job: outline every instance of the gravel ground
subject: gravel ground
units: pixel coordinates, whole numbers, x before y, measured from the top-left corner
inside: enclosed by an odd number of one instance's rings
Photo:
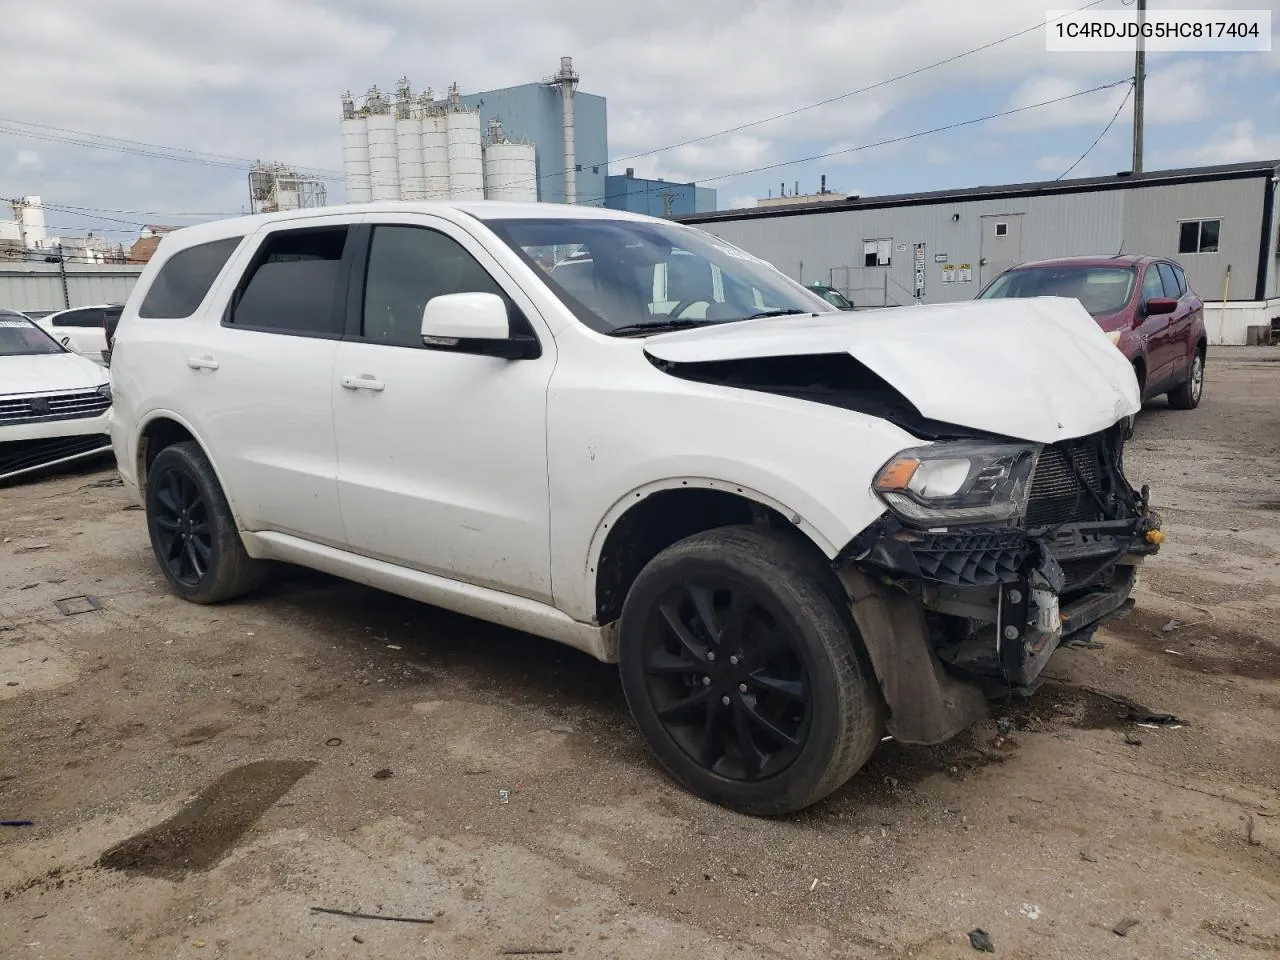
[[[1013,722],[1007,738],[990,719],[939,749],[885,743],[862,774],[828,801],[798,816],[769,821],[740,817],[687,796],[655,767],[629,722],[615,671],[565,648],[305,571],[286,571],[251,599],[210,609],[184,604],[168,592],[151,558],[142,519],[106,468],[93,467],[0,491],[0,817],[35,821],[34,827],[0,827],[0,956],[7,958],[470,958],[531,949],[584,957],[959,958],[974,956],[967,932],[987,930],[998,956],[1045,958],[1264,958],[1280,952],[1280,460],[1280,349],[1219,349],[1210,353],[1205,402],[1193,413],[1150,404],[1129,449],[1129,473],[1150,485],[1170,538],[1143,575],[1135,612],[1096,634],[1097,649],[1059,651],[1037,696],[993,711]],[[1179,717],[1185,726],[1146,728],[1123,720],[1118,697]],[[430,925],[316,913],[312,907],[430,920]],[[87,594],[102,606],[64,615],[54,602]]]

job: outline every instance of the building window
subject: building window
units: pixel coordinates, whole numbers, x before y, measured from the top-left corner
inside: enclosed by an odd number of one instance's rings
[[[1219,252],[1220,219],[1183,221],[1180,224],[1179,254],[1215,253]]]
[[[892,239],[869,239],[864,241],[864,265],[868,267],[885,266],[891,266]]]
[[[597,174],[599,173],[599,169],[598,165],[593,165],[592,170],[593,174]]]
[[[994,235],[997,237],[1006,237],[1008,234],[1008,223],[1001,221],[994,224]]]

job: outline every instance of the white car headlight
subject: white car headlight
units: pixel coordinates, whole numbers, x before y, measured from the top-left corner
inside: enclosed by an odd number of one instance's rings
[[[880,470],[873,484],[874,490],[899,517],[917,526],[940,526],[962,524],[1006,522],[1020,518],[1025,511],[1031,476],[1041,447],[1033,445],[993,444],[970,441],[940,443],[902,451]]]

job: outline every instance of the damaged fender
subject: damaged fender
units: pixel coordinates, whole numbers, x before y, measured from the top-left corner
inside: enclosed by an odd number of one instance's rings
[[[979,686],[950,676],[933,650],[923,607],[909,594],[891,594],[858,569],[847,567],[836,571],[851,600],[853,616],[879,682],[889,713],[886,729],[893,738],[907,744],[932,745],[951,739],[987,714],[987,699]]]

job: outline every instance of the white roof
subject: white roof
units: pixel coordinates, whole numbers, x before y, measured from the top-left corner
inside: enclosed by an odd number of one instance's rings
[[[179,247],[225,238],[242,236],[254,232],[267,224],[328,218],[347,218],[371,214],[400,214],[417,212],[434,215],[456,222],[467,216],[482,220],[523,219],[587,219],[620,220],[659,223],[681,226],[670,221],[603,207],[549,203],[526,203],[480,200],[476,201],[381,201],[310,208],[232,218],[184,227],[165,235],[179,240]]]

